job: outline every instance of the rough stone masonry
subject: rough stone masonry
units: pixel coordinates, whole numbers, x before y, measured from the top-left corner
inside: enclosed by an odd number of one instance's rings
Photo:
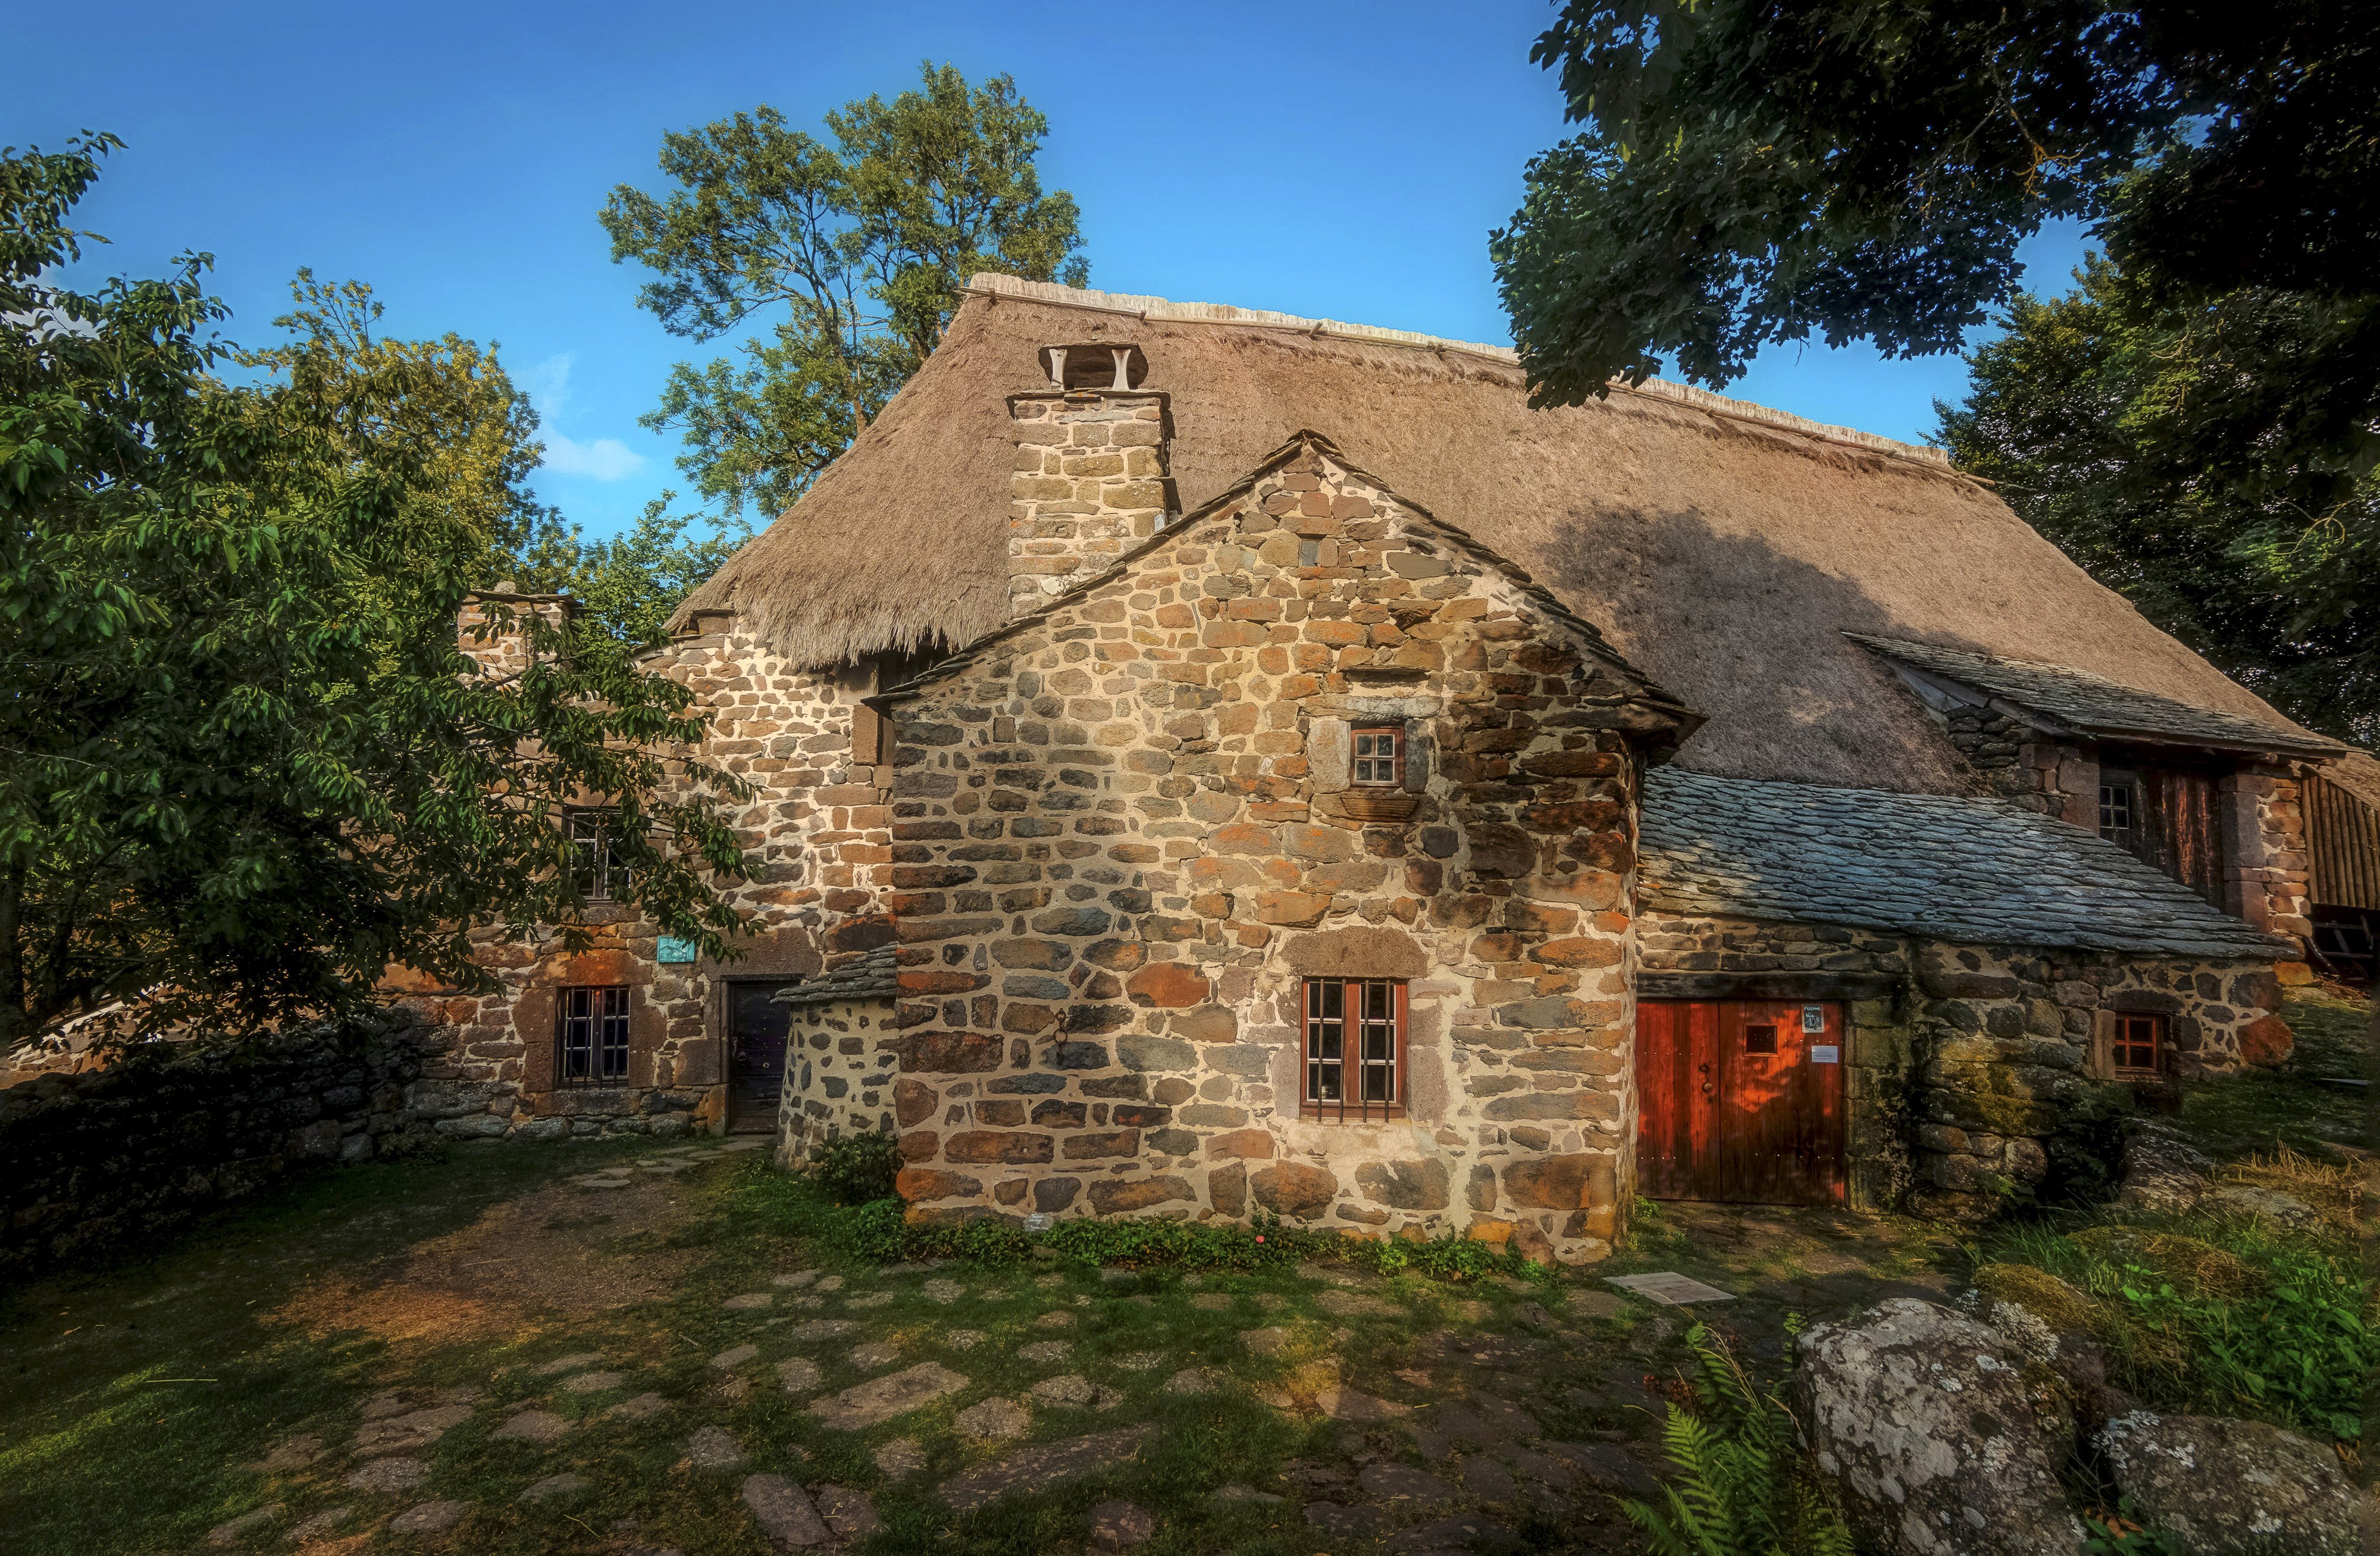
[[[899,702],[890,910],[898,928],[900,1190],[924,1215],[1134,1212],[1239,1219],[1256,1212],[1386,1232],[1461,1230],[1566,1259],[1605,1251],[1631,1199],[1633,814],[1643,748],[1674,738],[1679,715],[1560,605],[1463,535],[1395,498],[1309,438],[1107,577],[962,654]],[[1402,1116],[1366,1124],[1302,1117],[1301,979],[1313,976],[1406,979],[1411,1009]],[[1349,729],[1384,722],[1404,731],[1404,784],[1392,794],[1350,787]]]

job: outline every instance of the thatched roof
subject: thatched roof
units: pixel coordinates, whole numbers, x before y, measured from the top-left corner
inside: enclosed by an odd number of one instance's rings
[[[1606,634],[1617,651],[1710,721],[1679,752],[1682,765],[1719,773],[1915,790],[1961,791],[1972,782],[1912,692],[1843,633],[1859,632],[2067,666],[2187,705],[2294,727],[2088,577],[1985,489],[1929,451],[1657,383],[1581,407],[1532,410],[1511,352],[1385,331],[978,275],[941,345],[877,420],[791,511],[747,546],[680,610],[733,609],[783,652],[815,663],[937,639],[958,647],[1006,623],[1006,528],[1014,444],[1005,395],[1048,388],[1038,348],[1088,341],[1138,345],[1149,363],[1142,387],[1170,395],[1173,473],[1185,511],[1228,488],[1302,428],[1317,429],[1396,490],[1515,562]]]
[[[1151,556],[1198,532],[1202,522],[1231,512],[1274,470],[1317,455],[1412,512],[1418,521],[1473,559],[1504,575],[1548,621],[1570,635],[1583,652],[1616,673],[1630,688],[1625,705],[1649,716],[1665,735],[1655,746],[1693,732],[1703,721],[1616,652],[1598,629],[1507,558],[1397,492],[1376,475],[1354,465],[1328,437],[1304,429],[1262,459],[1237,482],[1120,555],[1113,564],[929,667],[917,679],[868,699],[880,708],[915,698],[926,687],[993,656],[1001,644],[1135,569]]]

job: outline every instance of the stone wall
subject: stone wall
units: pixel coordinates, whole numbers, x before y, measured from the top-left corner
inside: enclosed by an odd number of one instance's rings
[[[888,999],[845,999],[801,1004],[792,1007],[777,1154],[788,1167],[807,1161],[811,1146],[858,1134],[894,1132],[899,1059],[892,1002]]]
[[[2104,1015],[2119,1010],[2159,1014],[2168,1020],[2174,1075],[2191,1078],[2286,1059],[2292,1040],[2279,1015],[2280,987],[2269,965],[2017,950],[1920,942],[1912,947],[1926,1038],[1918,1096],[1920,1173],[1935,1186],[1961,1193],[1996,1192],[2001,1182],[2037,1187],[2063,1176],[2090,1176],[2107,1164],[2083,1159],[2106,1146],[2087,1132],[2094,1120],[2132,1106],[2132,1088],[2097,1074]]]
[[[1996,1195],[2003,1184],[2036,1189],[2096,1169],[2082,1155],[2109,1143],[2094,1135],[2095,1121],[2134,1106],[2134,1088],[2098,1074],[2106,1015],[2122,1010],[2167,1016],[2176,1076],[2193,1077],[2281,1062],[2290,1050],[2278,980],[2268,965],[2059,950],[1988,948],[1838,926],[1786,924],[1647,911],[1639,921],[1640,972],[1651,989],[1675,988],[1702,998],[1840,998],[1847,1008],[1848,1159],[1855,1202],[1884,1208],[1920,1184],[1962,1195]]]
[[[42,1076],[0,1093],[0,1270],[20,1271],[89,1254],[170,1229],[199,1214],[256,1193],[305,1166],[362,1161],[428,1138],[409,1107],[408,1089],[422,1068],[415,1023],[398,1013],[342,1028],[311,1030],[246,1049],[144,1051],[105,1068]]]
[[[2227,839],[2235,840],[2226,861],[2225,884],[2228,909],[2261,930],[2307,942],[2311,938],[2310,896],[2311,856],[2307,839],[2301,782],[2284,770],[2257,768],[2227,777],[2220,785]]]
[[[1125,572],[963,656],[900,708],[891,909],[900,934],[902,1189],[921,1215],[1127,1213],[1239,1220],[1261,1210],[1305,1222],[1390,1232],[1462,1230],[1567,1258],[1606,1250],[1633,1193],[1630,947],[1636,760],[1626,730],[1674,727],[1560,607],[1358,475],[1309,449],[1269,468],[1222,511],[1194,519]],[[1364,1125],[1302,1119],[1301,977],[1406,979],[1411,1019],[1406,1116]],[[1355,793],[1346,783],[1348,725],[1399,723],[1409,744],[1404,791]]]
[[[426,1102],[447,1135],[552,1137],[607,1133],[674,1133],[720,1125],[725,1106],[722,972],[812,975],[832,959],[885,942],[892,930],[875,912],[876,894],[891,855],[885,787],[892,769],[854,748],[853,720],[860,699],[876,689],[868,665],[824,672],[798,669],[739,626],[731,613],[704,613],[692,631],[645,661],[646,669],[688,684],[712,718],[701,755],[752,785],[752,796],[728,810],[742,843],[762,864],[758,878],[728,887],[726,897],[758,925],[735,964],[659,962],[657,928],[625,907],[596,906],[589,914],[592,945],[582,953],[566,953],[551,929],[496,925],[474,932],[478,961],[502,979],[502,991],[485,995],[395,982],[433,1028]],[[555,989],[597,982],[631,988],[631,1071],[623,1085],[557,1088],[553,1083]]]

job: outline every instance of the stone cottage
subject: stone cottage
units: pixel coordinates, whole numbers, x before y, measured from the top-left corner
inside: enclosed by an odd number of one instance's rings
[[[2302,800],[2309,779],[2368,816],[2380,763],[2289,723],[2099,588],[1939,454],[1656,383],[1577,409],[1531,410],[1512,353],[1414,334],[983,276],[931,359],[846,455],[685,605],[654,667],[693,685],[714,715],[707,755],[757,785],[741,824],[768,869],[743,895],[760,928],[743,959],[712,966],[625,917],[585,955],[542,954],[532,932],[489,939],[501,996],[433,994],[454,1130],[771,1128],[790,1151],[849,1130],[896,1135],[914,1215],[1257,1215],[1387,1234],[1457,1231],[1568,1259],[1606,1250],[1636,1195],[1879,1205],[1914,1189],[1995,1195],[2085,1170],[2091,1122],[2174,1078],[2286,1058],[2279,989],[2303,977],[2315,902]]]

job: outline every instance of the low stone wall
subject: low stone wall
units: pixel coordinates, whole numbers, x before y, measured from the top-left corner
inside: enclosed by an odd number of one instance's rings
[[[905,1091],[922,1095],[930,1106],[931,1093],[925,1088],[899,1080],[893,1001],[882,998],[833,1001],[792,1006],[786,1057],[786,1079],[781,1106],[780,1157],[789,1166],[804,1161],[813,1145],[851,1135],[893,1131],[896,1106]]]
[[[408,1093],[423,1067],[419,1027],[407,1013],[397,1012],[350,1027],[288,1035],[258,1048],[176,1052],[163,1058],[141,1056],[80,1074],[52,1074],[0,1092],[0,1271],[27,1271],[159,1232],[222,1205],[254,1194],[293,1172],[315,1165],[360,1161],[430,1138],[410,1110]]]
[[[1914,957],[1925,1030],[1917,1142],[1922,1176],[1936,1187],[1963,1194],[1996,1194],[2003,1185],[2052,1186],[2072,1176],[2091,1177],[2112,1169],[2115,1140],[2096,1122],[2133,1109],[2133,1088],[2095,1074],[2095,1047],[2107,1012],[2162,1014],[2169,1026],[2172,1075],[2190,1079],[2287,1058],[2292,1040],[2279,1015],[2280,986],[2269,964],[2135,958],[2070,952],[2020,952],[1920,942]]]
[[[1995,1196],[2005,1187],[2047,1188],[2110,1168],[2116,1140],[2103,1122],[2135,1106],[2134,1088],[2096,1074],[2097,1045],[2108,1012],[2152,1013],[2168,1018],[2172,1075],[2186,1079],[2281,1061],[2290,1052],[2290,1032],[2278,1016],[2281,989],[2270,965],[2072,951],[1991,948],[1842,927],[1649,913],[1639,920],[1640,976],[1647,997],[1841,1000],[1847,1012],[1848,1156],[1854,1203],[1885,1208],[1920,1185],[1966,1196]]]

